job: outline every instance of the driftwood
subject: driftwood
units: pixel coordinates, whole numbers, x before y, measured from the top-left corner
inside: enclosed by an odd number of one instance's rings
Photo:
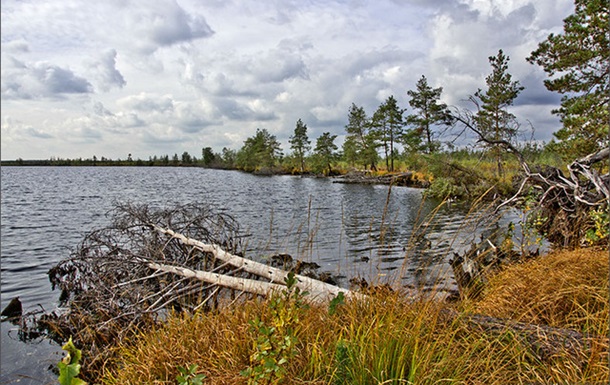
[[[426,180],[421,180],[416,178],[414,173],[412,172],[393,173],[379,176],[373,175],[366,171],[352,171],[347,174],[334,178],[332,183],[353,184],[387,185],[401,186],[418,187],[424,188],[429,186],[430,183]]]
[[[608,336],[594,336],[586,335],[576,330],[552,327],[545,325],[538,325],[476,314],[464,314],[451,310],[443,310],[442,314],[447,322],[454,322],[458,320],[471,330],[495,336],[509,333],[513,336],[522,344],[540,361],[547,362],[555,357],[560,357],[566,353],[578,362],[585,359],[582,353],[594,347],[602,354],[608,354],[609,341]]]
[[[194,275],[188,275],[203,281],[259,295],[266,295],[284,284],[290,272],[226,252],[219,245],[208,244],[189,238],[170,229],[162,228],[156,225],[151,225],[155,230],[178,240],[187,245],[192,246],[203,252],[211,253],[218,259],[237,268],[267,280],[273,285],[269,285],[265,282],[242,279],[235,280],[230,277],[223,277],[219,274],[210,275],[205,272],[198,272]],[[305,276],[296,274],[297,281],[296,285],[301,291],[309,293],[307,299],[313,302],[320,303],[328,302],[334,298],[342,292],[347,298],[358,297],[358,293]],[[157,264],[149,264],[150,266],[161,266]],[[160,267],[153,267],[157,269],[164,270]],[[268,285],[260,285],[262,283]]]

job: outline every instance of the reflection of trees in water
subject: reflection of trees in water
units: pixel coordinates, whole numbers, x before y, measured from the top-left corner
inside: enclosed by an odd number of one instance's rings
[[[414,221],[413,214],[422,203],[420,194],[412,191],[395,189],[389,199],[385,199],[388,194],[386,188],[381,189],[370,186],[358,186],[362,191],[358,191],[357,195],[345,195],[346,207],[343,221],[349,257],[355,260],[359,260],[365,257],[372,259],[377,258],[376,262],[391,263],[402,258],[404,249],[409,238]],[[352,197],[361,197],[365,198],[354,202]],[[395,266],[384,266],[383,268],[395,268]],[[366,209],[359,209],[366,206]]]

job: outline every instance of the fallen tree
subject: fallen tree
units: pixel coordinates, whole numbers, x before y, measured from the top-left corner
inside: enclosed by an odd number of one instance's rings
[[[262,278],[268,279],[271,284],[284,285],[290,272],[232,254],[223,250],[220,246],[212,244],[206,244],[197,240],[189,238],[170,229],[167,229],[151,224],[152,229],[176,239],[203,252],[212,253],[214,257],[237,268]],[[309,277],[297,274],[295,277],[297,281],[295,287],[308,292],[307,300],[317,303],[327,303],[342,292],[347,298],[358,297],[359,294]],[[262,282],[243,279],[232,280],[218,274],[214,275],[209,275],[204,272],[193,272],[188,275],[203,281],[255,294],[266,295],[279,287]],[[166,266],[155,264],[149,264],[149,266],[165,271],[176,271]]]
[[[111,223],[108,227],[90,232],[72,253],[49,271],[49,277],[53,287],[61,290],[60,301],[63,311],[37,316],[36,323],[30,323],[30,332],[37,330],[61,342],[71,336],[79,346],[87,347],[87,357],[95,357],[88,365],[98,365],[97,358],[104,349],[138,330],[146,329],[163,320],[171,312],[209,311],[225,305],[255,297],[263,297],[284,290],[289,272],[242,256],[241,234],[237,222],[227,215],[217,213],[206,205],[189,204],[166,209],[154,209],[146,205],[119,204],[111,213]],[[300,275],[295,267],[296,287],[307,294],[304,299],[313,304],[325,304],[342,293],[347,298],[358,298],[360,294],[318,280],[311,276]]]
[[[527,207],[528,212],[525,226],[530,226],[547,239],[556,248],[572,248],[595,245],[608,248],[608,211],[610,204],[610,174],[607,163],[610,158],[610,147],[603,148],[596,152],[575,160],[566,167],[567,175],[560,169],[550,166],[530,166],[521,152],[508,140],[490,138],[478,128],[475,116],[468,110],[455,113],[452,119],[478,135],[478,141],[490,146],[495,146],[515,156],[518,160],[522,170],[521,180],[513,196],[496,205],[496,212],[506,206]],[[450,262],[462,296],[476,296],[480,291],[488,273],[501,264],[503,259],[515,260],[512,250],[504,250],[487,240],[482,240],[481,245],[475,245],[463,255],[455,255]],[[527,258],[536,254],[528,255],[529,250],[523,250],[525,254],[515,258]]]

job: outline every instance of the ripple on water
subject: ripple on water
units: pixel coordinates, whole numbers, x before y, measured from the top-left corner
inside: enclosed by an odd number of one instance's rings
[[[116,202],[144,203],[156,207],[197,202],[210,203],[216,210],[231,215],[242,225],[244,242],[248,247],[247,255],[256,258],[276,253],[285,253],[319,263],[323,270],[342,274],[344,285],[352,275],[378,280],[388,278],[401,272],[409,272],[402,281],[415,285],[441,277],[440,270],[446,267],[446,250],[443,254],[421,251],[405,257],[405,250],[420,212],[427,215],[433,205],[422,201],[421,190],[383,186],[368,186],[336,184],[327,179],[280,176],[263,177],[238,172],[195,168],[67,167],[1,167],[1,234],[2,307],[14,296],[19,296],[26,307],[41,305],[48,310],[56,307],[59,294],[51,291],[46,271],[73,249],[87,232],[108,225],[107,214]],[[43,377],[47,374],[41,362],[48,358],[38,350],[10,341],[3,326],[1,376],[3,380],[8,373],[20,372],[35,377]],[[464,213],[450,211],[439,214],[430,225],[432,242],[442,242],[461,228]],[[381,228],[385,231],[384,237],[378,236]]]

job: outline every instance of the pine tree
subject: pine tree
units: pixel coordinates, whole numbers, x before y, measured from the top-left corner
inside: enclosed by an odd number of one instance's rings
[[[432,89],[428,84],[426,77],[423,74],[416,86],[416,90],[410,90],[406,92],[411,98],[408,104],[413,108],[415,113],[407,116],[406,123],[414,128],[407,130],[404,142],[405,146],[410,147],[414,150],[422,149],[427,153],[431,153],[437,151],[440,147],[440,143],[434,139],[433,127],[442,124],[448,124],[450,121],[450,114],[446,104],[442,103],[438,103],[442,93],[442,87]],[[421,144],[425,139],[425,144]]]
[[[377,145],[374,135],[370,131],[370,122],[363,107],[360,107],[352,103],[348,115],[348,123],[345,127],[347,135],[344,144],[344,154],[354,161],[362,163],[365,169],[370,166],[371,170],[376,170],[376,164],[378,157],[376,149]]]
[[[332,135],[328,132],[324,132],[317,140],[314,152],[321,169],[327,169],[327,175],[330,175],[332,172],[332,163],[336,157],[336,150],[338,149],[334,141],[338,135]]]
[[[300,118],[295,125],[294,135],[290,137],[289,142],[295,156],[300,167],[300,172],[304,174],[305,168],[305,156],[307,152],[311,149],[310,142],[307,135],[307,127]]]
[[[236,158],[237,166],[248,171],[253,171],[260,168],[265,168],[269,169],[273,168],[283,155],[281,150],[281,146],[274,135],[270,134],[267,129],[257,129],[255,135],[246,139],[243,146],[238,152]]]
[[[402,137],[404,124],[403,117],[403,110],[400,109],[394,96],[390,96],[377,110],[374,114],[371,123],[372,128],[376,138],[380,141],[384,149],[387,171],[394,171],[394,164],[395,150],[394,146],[398,139]]]
[[[541,65],[550,78],[544,82],[547,89],[564,95],[560,107],[552,112],[560,116],[563,127],[553,135],[559,140],[557,151],[570,160],[592,153],[609,145],[610,58],[609,19],[609,0],[575,0],[575,13],[564,19],[564,34],[550,34],[527,59],[531,63]]]
[[[508,107],[512,105],[519,94],[525,88],[519,85],[519,81],[513,81],[511,74],[507,73],[509,57],[504,55],[503,51],[499,50],[497,56],[490,56],[489,61],[492,67],[492,72],[486,79],[487,89],[484,93],[480,88],[475,94],[473,99],[479,108],[475,118],[476,125],[480,132],[489,141],[494,142],[503,141],[510,141],[516,136],[518,128],[518,124],[514,115],[508,111]],[[503,176],[503,170],[501,157],[502,153],[501,148],[496,144],[487,142],[497,161],[497,172],[499,177]]]

